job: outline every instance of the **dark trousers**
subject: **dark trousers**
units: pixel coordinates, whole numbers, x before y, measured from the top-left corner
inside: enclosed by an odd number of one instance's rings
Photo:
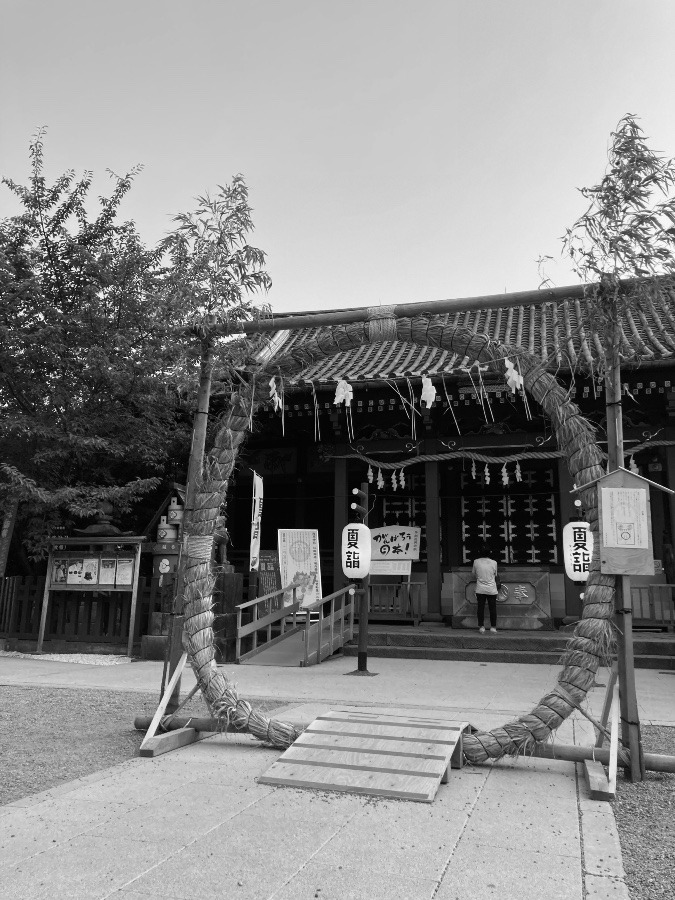
[[[477,607],[477,616],[479,628],[484,626],[485,603],[488,602],[489,609],[490,623],[491,627],[496,627],[497,621],[497,595],[485,594],[476,593]]]

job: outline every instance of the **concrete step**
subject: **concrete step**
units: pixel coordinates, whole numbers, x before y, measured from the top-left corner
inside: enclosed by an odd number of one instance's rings
[[[369,641],[368,656],[376,658],[426,659],[433,660],[495,662],[560,665],[562,651],[503,649],[494,646],[481,648],[461,647],[408,646],[392,646],[372,645]],[[634,656],[635,668],[675,671],[675,656],[649,654]],[[342,648],[345,656],[356,657],[358,653],[357,643],[349,643]]]

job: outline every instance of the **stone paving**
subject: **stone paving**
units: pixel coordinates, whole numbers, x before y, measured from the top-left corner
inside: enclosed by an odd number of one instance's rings
[[[256,781],[280,754],[243,735],[219,735],[151,760],[138,758],[0,808],[0,881],[3,900],[37,900],[41,898],[145,900],[229,897],[274,900],[406,900],[508,898],[547,900],[628,899],[612,805],[591,800],[575,764],[556,760],[520,759],[454,771],[431,804],[261,785]],[[338,657],[310,670],[235,668],[241,696],[274,696],[288,701],[278,718],[306,724],[333,703],[440,707],[480,727],[494,727],[535,701],[553,681],[556,667],[376,659],[368,666],[378,677],[352,677],[354,660]],[[157,691],[161,676],[160,662],[108,668],[1,658],[0,682]],[[637,672],[642,720],[675,724],[675,703],[655,672]],[[558,736],[560,743],[590,742],[590,725],[580,715],[565,723]],[[590,707],[598,713],[604,693],[600,687],[590,697]],[[189,672],[184,679],[184,692],[193,682]]]

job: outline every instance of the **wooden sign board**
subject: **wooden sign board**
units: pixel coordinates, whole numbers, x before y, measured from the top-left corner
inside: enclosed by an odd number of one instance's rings
[[[262,550],[260,553],[260,558],[258,574],[259,594],[262,595],[275,592],[282,589],[278,555],[276,551]]]
[[[625,575],[654,575],[654,566],[649,487],[650,482],[638,475],[623,469],[617,469],[597,481],[599,517],[600,561],[602,574]]]

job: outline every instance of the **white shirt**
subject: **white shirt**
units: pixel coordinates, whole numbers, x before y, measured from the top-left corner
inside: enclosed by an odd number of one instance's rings
[[[476,577],[476,593],[480,594],[497,595],[498,591],[495,579],[497,574],[497,562],[490,558],[482,557],[475,560],[473,564],[473,573]]]

